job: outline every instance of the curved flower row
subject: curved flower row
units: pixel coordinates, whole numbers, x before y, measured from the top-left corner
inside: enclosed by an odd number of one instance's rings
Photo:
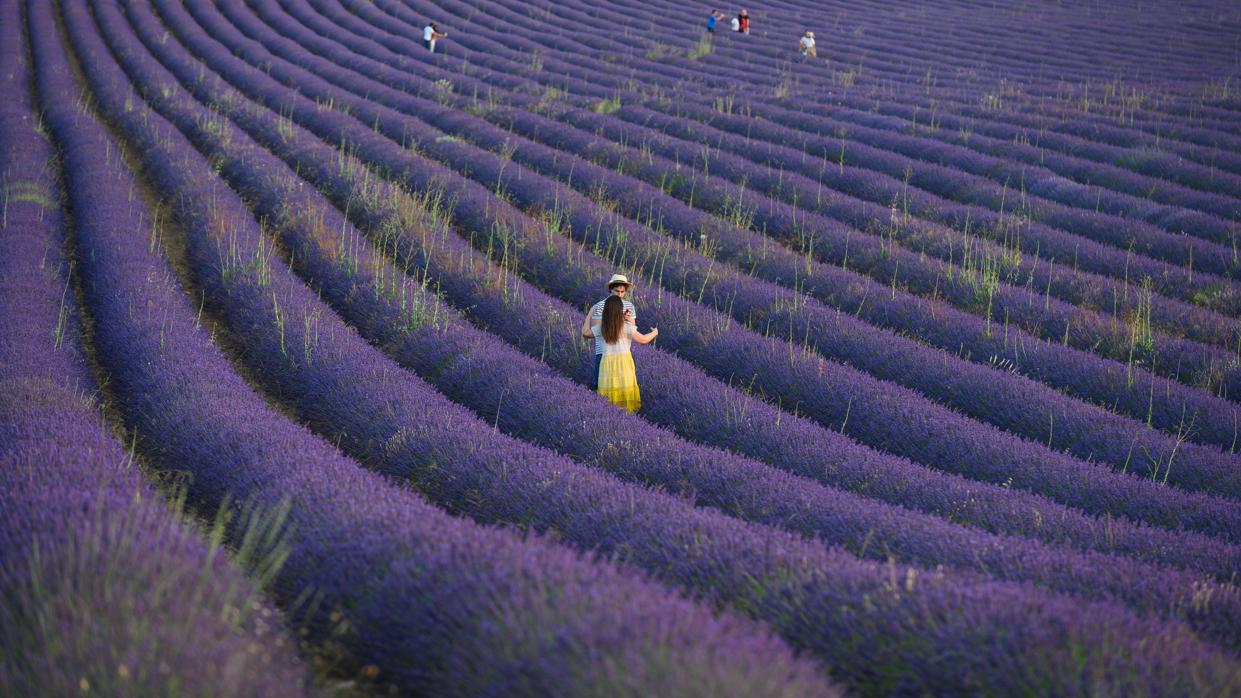
[[[1028,589],[915,574],[893,588],[888,567],[858,562],[805,541],[696,509],[675,498],[619,484],[611,478],[491,432],[403,371],[384,369],[376,351],[350,332],[274,259],[265,273],[219,275],[223,237],[213,216],[221,216],[240,246],[255,247],[262,234],[235,197],[220,191],[217,209],[187,226],[190,255],[208,300],[237,333],[256,374],[317,428],[337,431],[343,448],[363,454],[379,467],[404,468],[433,459],[436,467],[411,469],[408,475],[429,494],[479,517],[520,522],[541,529],[553,527],[563,539],[621,553],[635,562],[698,580],[696,586],[713,597],[740,594],[754,614],[777,622],[787,634],[837,662],[837,672],[871,689],[924,690],[962,684],[1013,688],[1030,677],[964,676],[958,668],[930,667],[915,644],[894,637],[893,630],[926,627],[927,618],[950,618],[965,593],[973,623],[1011,622],[1009,605],[1032,610],[1025,597],[1037,597],[1043,614],[1057,615],[1062,601]],[[308,220],[316,230],[313,195],[301,195],[287,173],[259,199],[260,208],[277,212],[289,223]],[[231,176],[257,183],[271,180],[251,162],[229,160],[220,164]],[[283,312],[290,318],[317,316],[317,328],[278,321]],[[1038,625],[1058,636],[1066,631],[1061,619]],[[194,207],[203,195],[178,197],[179,208]],[[222,133],[218,142],[240,143],[242,135]],[[161,7],[164,16],[175,20],[179,7]],[[937,638],[951,637],[951,628],[936,628]],[[174,157],[171,165],[186,171],[185,159]],[[136,126],[151,120],[143,114],[133,115]],[[869,649],[865,661],[854,650],[860,645]],[[986,601],[992,593],[1004,598],[1002,604]],[[309,354],[282,348],[311,347]],[[332,264],[338,247],[327,251]],[[1003,618],[988,619],[1001,608]],[[1152,690],[1165,690],[1157,680]]]
[[[332,446],[275,414],[236,374],[195,323],[194,312],[165,265],[133,230],[144,228],[135,217],[121,222],[89,209],[76,218],[101,223],[81,230],[78,256],[96,324],[96,355],[111,373],[128,425],[143,434],[159,464],[192,470],[191,497],[209,504],[230,495],[262,509],[290,502],[288,557],[274,585],[287,605],[316,601],[304,610],[307,624],[320,638],[334,633],[358,664],[374,664],[383,680],[404,688],[444,695],[574,693],[609,685],[643,693],[659,690],[686,696],[702,689],[734,695],[820,694],[829,692],[810,666],[752,623],[714,614],[609,564],[584,558],[549,543],[455,519],[339,454]],[[170,128],[156,117],[127,119],[123,85],[96,60],[82,60],[100,106],[137,144],[155,183],[177,190],[178,211],[212,215],[214,201],[227,212],[227,189],[212,186],[207,166],[185,145],[178,154]],[[107,162],[106,152],[117,152],[99,126],[75,111],[68,64],[58,52],[50,7],[36,3],[31,9],[39,61],[65,80],[47,96],[46,108],[72,127],[64,133],[85,162]],[[271,273],[267,251],[230,247],[227,228],[220,238],[224,266],[197,272],[252,279]],[[65,19],[79,42],[86,11],[80,3],[64,3]],[[84,192],[116,181],[90,180],[74,188]],[[115,201],[127,200],[124,187],[108,192]],[[228,219],[182,220],[187,226]],[[330,338],[325,338],[322,357],[331,356]],[[260,289],[259,302],[273,299]]]
[[[896,136],[911,122],[889,116],[867,115],[857,102],[833,113],[836,118],[862,127],[849,133],[855,137],[872,139],[875,144],[887,145],[916,158],[996,178],[1003,174],[1009,181],[1024,182],[1032,194],[1077,209],[1093,210],[1150,223],[1171,232],[1179,231],[1226,246],[1232,242],[1229,220],[1237,216],[1237,199],[1168,182],[1194,182],[1206,187],[1235,187],[1239,178],[1169,158],[1158,162],[1162,170],[1139,174],[1112,163],[1126,160],[1126,153],[1112,151],[1107,162],[1083,161],[1075,150],[1068,154],[1030,145],[1014,135],[1005,140],[975,132],[965,141],[955,129],[963,122],[935,113],[937,131],[914,138]],[[1068,218],[1062,208],[1042,210],[1038,219],[1047,224],[1072,230],[1080,217]],[[1023,167],[1036,167],[1043,171],[1022,181]],[[1042,137],[1038,140],[1040,146],[1057,139]],[[1141,158],[1129,156],[1128,160],[1142,162]],[[1003,127],[992,133],[1004,133]]]
[[[1175,199],[1160,188],[1151,197],[1163,203],[1194,202],[1196,208],[1229,218],[1228,209],[1202,201],[1192,193],[1194,189],[1227,196],[1232,190],[1230,186],[1241,170],[1241,157],[1216,149],[1120,129],[1113,124],[1088,123],[1083,115],[1072,115],[1059,122],[1049,122],[1032,115],[1023,117],[1007,112],[992,118],[994,113],[972,104],[962,102],[935,113],[940,130],[930,135],[941,140],[954,140],[968,146],[979,136],[980,152],[990,152],[994,147],[997,155],[1012,160],[1030,157],[1029,148],[1036,148],[1043,157],[1065,157],[1070,160],[1062,167],[1073,167],[1075,174],[1089,175],[1089,181],[1112,187],[1113,167],[1123,173],[1134,172],[1152,179],[1173,181],[1192,189],[1181,189]],[[915,118],[925,119],[929,104],[911,96],[899,103],[880,106],[877,114],[912,124]],[[857,114],[845,111],[841,118],[857,118]],[[866,121],[877,127],[891,127],[872,121]]]
[[[1241,516],[1235,502],[1196,493],[1186,493],[1093,466],[979,424],[936,405],[911,392],[807,353],[790,343],[770,340],[748,330],[732,328],[730,318],[678,296],[664,294],[644,312],[678,331],[668,333],[668,344],[717,377],[741,376],[762,392],[797,403],[798,409],[826,425],[844,425],[867,442],[980,480],[1007,481],[1015,487],[1048,494],[1059,501],[1096,513],[1111,513],[1174,528],[1182,527],[1232,539],[1241,528],[1229,522]],[[239,63],[232,53],[247,56],[308,95],[348,107],[360,120],[347,120],[349,136],[336,123],[315,125],[316,112],[293,118],[330,142],[347,142],[359,149],[360,158],[390,172],[402,172],[403,147],[391,141],[374,141],[372,128],[457,166],[475,180],[488,183],[526,207],[554,211],[576,235],[597,241],[604,248],[618,249],[604,236],[633,234],[634,226],[618,215],[601,213],[589,200],[557,184],[461,142],[446,139],[414,118],[335,90],[312,73],[290,67],[255,44],[237,37],[226,51],[211,41],[193,40],[190,47],[214,67]],[[577,250],[576,246],[522,224],[499,230],[484,224],[475,244],[490,246],[555,295],[584,299],[617,264]],[[223,76],[253,98],[292,109],[296,100],[263,71],[221,70]],[[189,8],[211,27],[213,36],[234,36],[236,31],[208,15],[208,8]],[[670,261],[668,253],[659,259],[636,261],[655,272]],[[910,440],[910,424],[917,424],[918,440]],[[639,288],[646,286],[648,275],[638,275]],[[678,280],[665,280],[671,291]]]
[[[0,546],[0,646],[0,693],[7,695],[68,695],[89,691],[120,694],[164,694],[189,686],[193,695],[205,695],[202,686],[240,696],[292,696],[305,694],[306,674],[294,655],[294,644],[253,582],[167,507],[100,422],[99,408],[89,396],[95,390],[81,350],[78,314],[68,279],[57,156],[38,128],[28,89],[31,78],[17,2],[0,2],[0,178],[4,187],[4,212],[0,236],[0,402]],[[96,163],[93,170],[69,175],[87,177],[102,170]],[[68,162],[82,164],[74,153],[66,153]],[[47,125],[58,131],[63,125],[50,119]]]
[[[788,145],[803,144],[810,154],[838,153],[845,144],[844,161],[884,173],[896,181],[910,184],[908,195],[901,193],[901,205],[930,220],[958,227],[967,219],[998,237],[1009,223],[1004,214],[1024,216],[1032,221],[1020,227],[1021,241],[1009,243],[1030,255],[1037,254],[1057,263],[1078,263],[1082,268],[1119,279],[1126,269],[1134,276],[1148,275],[1160,282],[1161,291],[1181,299],[1192,299],[1205,288],[1233,283],[1218,275],[1236,274],[1237,263],[1228,247],[1228,222],[1201,215],[1191,218],[1192,222],[1211,221],[1211,226],[1194,225],[1184,236],[1123,215],[1153,204],[1113,193],[1108,198],[1110,213],[1102,210],[1103,196],[1078,196],[1072,188],[1056,189],[1045,185],[1064,180],[1046,169],[1008,163],[947,144],[933,149],[939,157],[956,156],[949,166],[927,158],[927,146],[916,137],[892,132],[874,131],[853,121],[842,121],[820,114],[801,112],[757,103],[752,112],[786,128],[771,126],[750,129],[750,136]],[[1224,308],[1234,313],[1238,307],[1235,300]],[[972,160],[973,166],[962,167],[960,160]],[[1114,200],[1122,198],[1127,205],[1123,210]],[[848,141],[834,137],[843,130]],[[1049,194],[1068,201],[1052,201]],[[973,172],[986,170],[987,177]],[[1209,240],[1195,235],[1211,235]]]

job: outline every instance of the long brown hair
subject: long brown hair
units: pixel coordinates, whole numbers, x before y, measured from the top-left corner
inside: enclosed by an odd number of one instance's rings
[[[621,339],[624,322],[624,306],[623,301],[619,296],[611,295],[605,301],[602,314],[601,322],[604,341],[609,344],[615,343]]]

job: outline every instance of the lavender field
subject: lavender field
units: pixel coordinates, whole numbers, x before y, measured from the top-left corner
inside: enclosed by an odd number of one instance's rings
[[[1241,696],[1241,6],[1231,2],[779,0],[747,6],[748,31],[732,31],[733,6],[707,32],[710,5],[667,0],[0,0],[0,696],[925,696]],[[627,274],[640,329],[660,328],[657,341],[633,349],[643,405],[632,415],[594,391],[595,351],[579,327],[613,273]]]

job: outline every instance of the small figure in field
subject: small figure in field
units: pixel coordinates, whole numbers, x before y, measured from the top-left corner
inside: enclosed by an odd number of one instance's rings
[[[423,34],[423,41],[424,45],[430,52],[434,53],[437,40],[447,38],[447,33],[441,33],[438,29],[437,23],[430,22],[424,27]]]
[[[654,340],[658,334],[658,329],[654,328],[648,333],[643,334],[637,330],[636,324],[626,321],[624,302],[620,297],[613,295],[605,300],[599,322],[590,328],[591,333],[604,343],[597,380],[597,392],[614,404],[632,413],[637,412],[641,405],[640,392],[636,377],[636,371],[631,351],[632,343],[646,344]]]
[[[713,34],[720,20],[724,19],[724,15],[717,10],[719,9],[712,9],[707,19],[706,26],[706,31]]]
[[[800,42],[800,53],[804,56],[817,57],[814,35],[812,31],[806,31]]]
[[[741,32],[740,23],[740,16],[736,16],[731,19],[730,24],[731,31],[736,32]]]
[[[600,323],[606,301],[613,296],[622,300],[622,315],[626,323],[636,325],[636,312],[632,303],[626,297],[631,285],[626,276],[615,273],[610,279],[607,285],[609,296],[593,305],[586,315],[581,327],[581,333],[584,338],[593,338],[595,347],[594,371],[592,377],[592,389],[597,389],[601,361],[604,350],[604,342],[600,334],[592,332],[592,327]]]
[[[738,24],[738,31],[745,34],[750,34],[750,18],[746,9],[741,9],[737,18]]]

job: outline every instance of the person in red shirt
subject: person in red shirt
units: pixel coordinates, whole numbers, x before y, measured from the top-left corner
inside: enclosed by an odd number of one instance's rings
[[[746,34],[750,33],[750,19],[746,9],[741,9],[738,16],[739,24],[739,32]]]

